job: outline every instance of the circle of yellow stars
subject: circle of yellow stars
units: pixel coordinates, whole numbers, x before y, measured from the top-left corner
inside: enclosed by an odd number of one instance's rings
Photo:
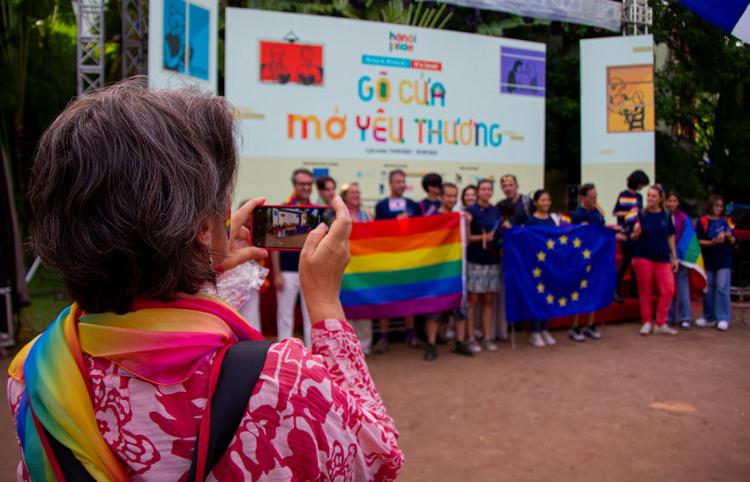
[[[545,285],[541,282],[541,278],[543,271],[541,267],[546,260],[547,256],[547,252],[542,250],[536,254],[537,262],[537,266],[532,270],[532,274],[535,279],[539,279],[536,289],[538,294],[543,296],[548,305],[558,304],[562,308],[580,300],[582,291],[587,289],[589,285],[588,279],[585,277],[580,280],[578,288],[573,291],[567,296],[560,296],[556,297],[551,293],[547,292]],[[590,273],[592,269],[591,260],[591,252],[582,246],[582,241],[577,236],[571,240],[567,235],[562,235],[557,238],[551,238],[546,241],[546,250],[551,251],[555,249],[558,245],[563,246],[568,246],[572,245],[576,253],[580,253],[583,261],[586,265],[585,270],[586,274]]]

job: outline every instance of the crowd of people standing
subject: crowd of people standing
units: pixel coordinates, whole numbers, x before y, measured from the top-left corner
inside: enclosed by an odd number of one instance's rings
[[[437,343],[447,337],[454,338],[452,352],[469,356],[485,351],[498,351],[498,341],[508,340],[502,272],[502,233],[514,226],[581,224],[606,225],[595,184],[585,183],[578,188],[578,206],[570,215],[552,212],[552,197],[543,188],[530,195],[521,193],[517,176],[510,174],[495,179],[482,179],[461,189],[454,183],[445,182],[437,172],[423,175],[421,186],[425,193],[424,199],[416,201],[404,196],[407,189],[406,173],[398,168],[388,173],[389,195],[375,204],[374,212],[363,205],[360,187],[357,182],[346,183],[338,189],[335,180],[328,175],[314,179],[310,170],[298,169],[292,175],[293,193],[286,204],[330,204],[338,191],[356,222],[436,215],[451,212],[461,212],[467,225],[465,305],[451,312],[424,314],[424,340],[418,336],[414,317],[405,317],[404,341],[410,346],[423,348],[426,361],[437,358]],[[642,192],[651,182],[646,173],[638,169],[627,178],[626,187],[618,196],[612,213],[618,223],[613,227],[621,252],[613,301],[623,303],[622,291],[639,299],[642,323],[640,333],[646,335],[653,333],[676,335],[675,325],[683,328],[715,326],[720,330],[727,331],[731,319],[730,290],[732,247],[735,237],[725,214],[724,199],[718,195],[709,196],[704,213],[693,226],[698,236],[705,261],[707,288],[704,294],[703,316],[693,321],[690,303],[689,267],[681,261],[685,254],[678,252],[679,239],[686,233],[686,225],[693,222],[680,208],[680,198],[677,192],[666,193],[660,184],[647,187],[645,204]],[[295,275],[298,253],[273,253],[272,260],[277,297],[277,321],[280,339],[291,336],[292,318],[299,290]],[[376,320],[379,330],[374,340],[371,320],[359,320],[352,322],[366,353],[382,354],[389,349],[392,320]],[[595,323],[595,313],[575,316],[567,336],[573,341],[600,340],[602,336]],[[549,329],[549,320],[529,320],[530,344],[540,348],[557,344]],[[309,340],[309,321],[303,299],[300,295],[306,344]],[[492,203],[496,183],[505,197],[498,203]],[[318,199],[311,202],[313,186],[317,187]],[[631,268],[633,273],[630,284],[624,283]],[[441,321],[447,329],[441,335]]]

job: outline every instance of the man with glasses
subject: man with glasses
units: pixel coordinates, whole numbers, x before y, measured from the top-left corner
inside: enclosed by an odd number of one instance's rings
[[[277,303],[277,333],[279,341],[292,337],[294,325],[294,314],[298,295],[300,296],[301,308],[303,319],[303,332],[305,346],[311,347],[311,322],[300,287],[298,269],[300,253],[296,251],[285,252],[273,251],[271,257],[273,272],[273,279],[276,291]],[[285,204],[290,206],[309,205],[313,187],[313,174],[307,169],[301,168],[294,171],[291,178],[294,191]]]

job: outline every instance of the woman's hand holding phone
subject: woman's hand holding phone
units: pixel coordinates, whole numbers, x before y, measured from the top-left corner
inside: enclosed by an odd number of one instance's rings
[[[351,232],[352,222],[349,211],[341,198],[337,196],[334,200],[333,205],[337,217],[329,229],[325,224],[318,225],[308,236],[300,255],[299,272],[301,287],[311,319],[315,321],[327,319],[346,320],[339,297],[343,275],[350,259],[349,238]]]
[[[245,262],[252,260],[264,259],[268,257],[268,251],[264,249],[252,246],[251,241],[251,233],[247,226],[252,226],[253,212],[255,208],[265,203],[265,198],[256,198],[250,200],[234,212],[231,216],[231,222],[229,236],[229,245],[227,253],[219,267],[221,270],[226,271],[235,267]]]

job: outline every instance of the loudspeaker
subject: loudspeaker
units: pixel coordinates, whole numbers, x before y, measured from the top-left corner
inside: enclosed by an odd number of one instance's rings
[[[579,185],[577,184],[567,185],[566,191],[565,202],[565,211],[571,213],[577,209],[578,205],[578,197]]]
[[[736,248],[733,253],[732,286],[741,287],[750,287],[750,240],[738,240],[736,244]]]
[[[745,205],[735,205],[731,215],[732,220],[736,226],[735,225],[735,229],[746,230],[750,230],[750,207]]]

